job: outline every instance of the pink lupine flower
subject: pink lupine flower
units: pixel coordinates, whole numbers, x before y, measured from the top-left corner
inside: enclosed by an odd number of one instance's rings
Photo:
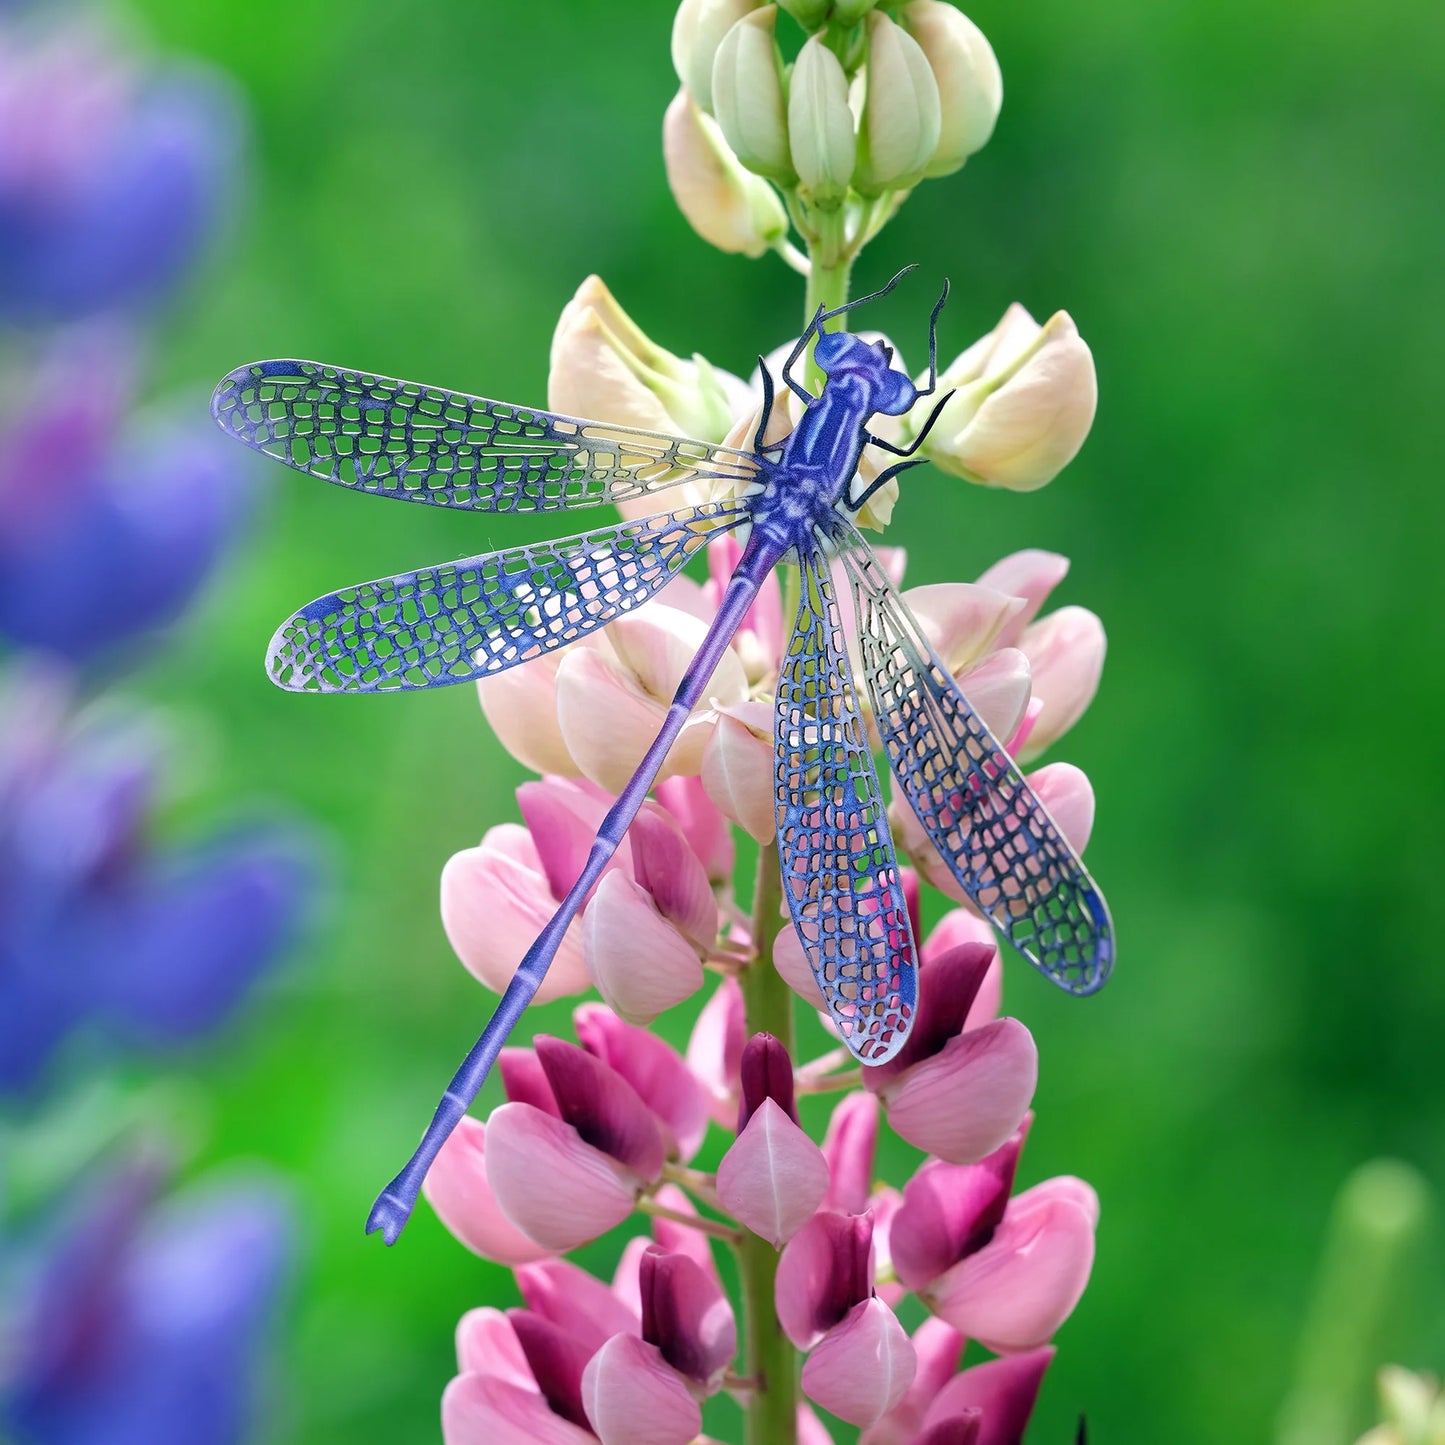
[[[644,1025],[695,993],[705,981],[697,949],[658,913],[647,890],[616,871],[603,876],[583,917],[584,947],[590,973],[606,1003],[629,1023]]]
[[[738,1114],[741,1060],[746,1042],[744,1008],[741,989],[736,979],[724,977],[701,1010],[690,1037],[686,1057],[689,1070],[706,1092],[711,1117],[723,1128],[734,1128]]]
[[[943,1423],[977,1412],[980,1426],[976,1445],[1018,1445],[1032,1413],[1042,1380],[1055,1354],[1053,1347],[1043,1347],[1013,1356],[987,1361],[956,1375],[941,1388],[923,1417],[924,1432],[936,1431]]]
[[[867,1208],[872,1189],[873,1169],[878,1127],[878,1101],[873,1094],[865,1092],[847,1093],[834,1108],[821,1150],[829,1167],[829,1187],[823,1202],[823,1208],[857,1215]]]
[[[735,845],[726,821],[704,789],[699,778],[679,776],[660,781],[653,790],[658,802],[677,822],[694,853],[703,865],[708,878],[715,884],[730,882],[735,861]]]
[[[489,726],[508,753],[537,773],[573,777],[582,772],[565,744],[557,716],[556,673],[566,652],[554,651],[476,682],[481,708]],[[595,645],[590,638],[575,645],[581,647]]]
[[[702,1425],[700,1406],[678,1374],[668,1366],[657,1346],[632,1336],[618,1334],[592,1357],[584,1372],[583,1385],[586,1412],[602,1445],[686,1445],[697,1437]]]
[[[802,1389],[812,1400],[851,1424],[865,1427],[875,1423],[901,1400],[913,1382],[917,1363],[910,1340],[890,1308],[877,1298],[868,1298],[855,1305],[844,1319],[810,1352],[801,1372]]]
[[[519,1267],[513,1273],[528,1310],[575,1337],[591,1352],[615,1334],[640,1330],[640,1315],[635,1303],[629,1303],[629,1290],[622,1278],[615,1278],[611,1287],[581,1268],[564,1260],[549,1259]]]
[[[502,1212],[487,1181],[485,1165],[485,1124],[469,1117],[462,1119],[438,1155],[423,1185],[425,1195],[448,1230],[474,1253],[499,1263],[514,1265],[541,1258],[549,1252],[522,1233]]]
[[[749,699],[719,708],[703,753],[700,781],[723,815],[740,826],[758,843],[771,843],[776,831],[774,784],[774,708],[771,703]]]
[[[593,840],[614,798],[589,780],[549,776],[520,785],[516,791],[518,806],[534,845],[552,895],[559,901],[569,890],[583,868]],[[612,862],[613,868],[630,869],[630,853],[621,849]]]
[[[955,1375],[966,1344],[965,1338],[944,1321],[931,1316],[921,1324],[911,1338],[916,1367],[913,1382],[900,1400],[883,1416],[861,1434],[859,1445],[911,1445],[921,1432],[924,1415],[940,1391]]]
[[[840,1324],[856,1304],[872,1296],[874,1278],[873,1219],[870,1213],[848,1214],[825,1210],[814,1215],[787,1243],[780,1256],[777,1274],[777,1310],[779,1321],[792,1343],[802,1350],[809,1350],[831,1330]]]
[[[829,1185],[828,1167],[820,1149],[798,1126],[793,1103],[792,1064],[778,1040],[761,1034],[754,1037],[743,1052],[741,1070],[743,1103],[740,1110],[738,1137],[722,1159],[717,1172],[717,1194],[724,1205],[739,1222],[779,1247],[800,1229],[817,1208]]]
[[[1014,1133],[1027,1112],[1037,1080],[1037,1052],[1028,1030],[1015,1019],[998,1019],[969,1030],[966,1025],[981,985],[995,961],[997,950],[992,944],[962,943],[920,969],[918,1011],[913,1030],[898,1055],[883,1065],[863,1067],[864,1085],[883,1099],[892,1129],[911,1143],[952,1163],[969,1164],[988,1156]]]

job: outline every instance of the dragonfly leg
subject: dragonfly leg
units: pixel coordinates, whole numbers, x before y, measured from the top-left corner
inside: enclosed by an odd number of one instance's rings
[[[770,419],[774,401],[774,385],[764,362],[764,358],[760,355],[758,359],[763,391],[763,402],[758,425],[753,438],[753,451],[759,453],[764,450],[764,436]]]
[[[824,307],[820,304],[814,316],[799,338],[792,351],[781,368],[781,376],[792,392],[806,403],[814,399],[807,389],[792,376],[791,369],[800,359],[810,338],[820,330],[821,322],[824,318]]]
[[[937,387],[937,325],[939,316],[948,299],[950,291],[950,284],[946,278],[941,294],[930,315],[929,332],[929,379],[927,387],[918,389],[917,394],[920,398],[932,394]]]
[[[822,313],[815,325],[881,298],[892,292],[905,275],[918,268],[916,263],[901,269],[885,286],[874,292],[843,303],[837,307]]]
[[[570,925],[629,829],[680,730],[699,702],[727,646],[783,549],[755,528],[731,579],[715,618],[677,688],[662,725],[630,780],[604,817],[579,876],[520,963],[488,1024],[454,1075],[412,1157],[378,1197],[367,1220],[366,1233],[380,1231],[387,1245],[395,1242],[413,1210],[428,1169],[478,1093],[507,1038],[536,993]]]
[[[941,398],[935,406],[918,434],[907,447],[899,447],[887,440],[865,431],[864,436],[865,442],[900,457],[910,457],[916,453],[938,419],[943,409],[955,393],[951,390]],[[870,493],[877,488],[880,478],[869,487]],[[889,475],[896,474],[896,469],[890,469]]]

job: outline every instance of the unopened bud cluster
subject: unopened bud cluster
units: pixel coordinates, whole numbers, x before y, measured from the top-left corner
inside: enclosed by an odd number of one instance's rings
[[[789,214],[808,244],[828,265],[849,258],[892,212],[893,198],[927,178],[951,174],[988,141],[1000,109],[1003,82],[991,46],[973,22],[945,0],[914,0],[886,13],[871,0],[786,0],[781,4],[760,4],[755,0],[683,0],[675,20],[671,52],[682,87],[665,120],[665,149],[670,184],[682,210],[699,234],[724,250],[756,255],[785,241]],[[780,37],[780,10],[787,11],[790,34]]]

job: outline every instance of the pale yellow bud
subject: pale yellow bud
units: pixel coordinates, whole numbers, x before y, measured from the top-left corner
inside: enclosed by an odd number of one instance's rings
[[[848,80],[841,64],[819,34],[806,41],[793,67],[788,104],[788,126],[792,157],[803,198],[811,204],[826,209],[842,203],[854,171],[857,149],[854,117],[848,102]]]
[[[674,67],[680,80],[702,109],[712,111],[712,70],[717,51],[724,37],[736,22],[760,5],[761,0],[682,0],[674,20],[671,43],[671,51]]]
[[[795,176],[790,156],[781,60],[774,36],[778,8],[770,5],[746,15],[727,32],[718,48],[712,74],[712,110],[733,152],[748,170],[791,185]]]
[[[769,182],[743,169],[728,145],[715,120],[701,111],[685,89],[681,89],[664,116],[663,138],[664,160],[669,185],[684,216],[702,238],[723,251],[759,257],[787,232],[788,218],[781,200]]]
[[[874,9],[868,16],[867,88],[861,124],[860,147],[854,185],[863,194],[874,195],[884,191],[906,189],[921,179],[938,149],[941,130],[941,110],[938,85],[928,61],[918,43],[883,13]]]
[[[958,9],[942,0],[912,0],[901,13],[903,24],[925,54],[936,80],[940,98],[941,124],[939,145],[924,173],[935,178],[955,171],[988,141],[993,131],[1002,103],[1002,77],[993,49],[979,28]]]
[[[1092,356],[1068,314],[1059,311],[1041,328],[1022,306],[1012,305],[994,330],[955,360],[939,378],[938,392],[955,391],[923,445],[923,452],[943,470],[973,481],[1026,492],[1046,484],[1077,454],[1090,428],[1097,404],[1097,384]],[[915,436],[934,401],[927,397],[909,415],[909,428]]]

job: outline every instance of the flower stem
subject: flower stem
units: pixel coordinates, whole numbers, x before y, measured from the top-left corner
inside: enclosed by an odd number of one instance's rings
[[[845,220],[842,208],[819,219],[819,241],[809,246],[810,263],[805,296],[805,324],[810,321],[821,304],[826,311],[839,305],[848,298],[852,253],[845,243]],[[823,379],[811,346],[806,357],[805,385],[816,394],[821,392]],[[846,319],[841,322],[846,329]]]
[[[746,1230],[739,1257],[745,1325],[745,1373],[759,1386],[746,1403],[746,1445],[795,1445],[798,1397],[798,1362],[796,1352],[782,1331],[774,1305],[778,1253],[769,1242]],[[772,843],[760,847],[753,902],[753,931],[758,957],[742,977],[747,1036],[764,1030],[780,1040],[791,1056],[794,1050],[792,993],[771,963],[774,943],[782,927],[782,884],[777,845]]]

